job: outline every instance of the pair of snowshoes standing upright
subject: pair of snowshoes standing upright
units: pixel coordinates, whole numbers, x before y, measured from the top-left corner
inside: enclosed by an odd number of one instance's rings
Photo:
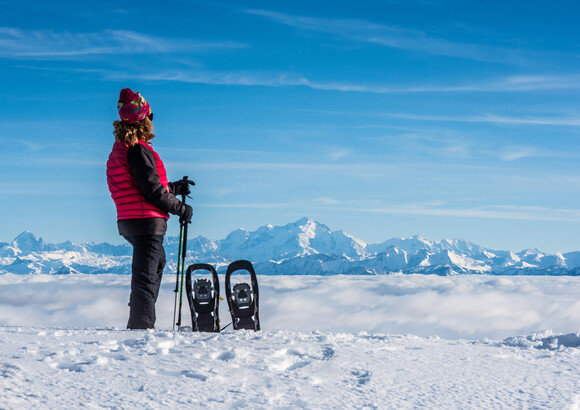
[[[209,332],[218,332],[222,331],[219,315],[219,303],[221,298],[218,274],[216,270],[211,264],[198,263],[188,266],[185,276],[185,289],[190,309],[192,321],[192,331]],[[259,311],[259,292],[256,274],[250,261],[238,260],[228,266],[225,277],[225,292],[234,330],[245,329],[256,331],[260,330]],[[232,279],[233,274],[239,271],[248,271],[250,278],[249,283],[244,282],[236,283]],[[205,270],[211,274],[210,278],[202,278],[192,279],[192,273]]]
[[[192,325],[190,330],[204,332],[219,332],[227,327],[222,328],[219,317],[219,303],[222,299],[220,295],[219,279],[216,270],[212,265],[202,263],[192,264],[185,271],[185,261],[187,253],[188,221],[180,219],[180,227],[175,294],[173,329],[184,330],[189,327],[181,327],[181,315],[183,300],[183,290],[184,286],[190,308],[192,320]],[[225,279],[226,298],[232,319],[232,325],[235,330],[244,329],[260,331],[259,311],[259,296],[257,278],[251,262],[244,260],[238,260],[230,264],[227,269]],[[249,283],[232,283],[232,274],[242,270],[247,271],[250,277]],[[181,194],[184,205],[190,191],[188,186],[196,184],[185,175],[181,181],[186,188]],[[207,271],[211,274],[210,278],[197,278],[192,283],[192,273],[198,271]]]

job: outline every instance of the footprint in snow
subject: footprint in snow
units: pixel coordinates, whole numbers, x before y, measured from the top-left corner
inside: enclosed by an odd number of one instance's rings
[[[22,368],[11,364],[5,363],[1,365],[0,366],[0,377],[9,378],[13,378],[17,376],[21,373]]]
[[[335,355],[335,351],[331,346],[327,345],[328,346],[323,346],[322,351],[322,360],[324,361],[328,361],[332,359]]]
[[[182,375],[188,378],[196,379],[202,381],[206,381],[208,377],[202,374],[198,373],[189,370],[185,370],[181,372]]]
[[[229,361],[237,357],[234,351],[232,350],[228,350],[230,351],[225,351],[218,354],[214,354],[212,358],[215,359],[223,361]]]
[[[83,372],[84,370],[83,366],[89,365],[93,363],[88,362],[74,363],[61,362],[63,363],[56,364],[55,368],[72,372]]]
[[[165,376],[176,377],[184,377],[198,380],[202,381],[206,381],[209,377],[205,375],[188,369],[179,371],[174,370],[158,369],[160,370],[150,372],[154,374],[165,377]],[[138,390],[141,391],[143,390]]]
[[[370,380],[371,376],[370,372],[366,370],[359,369],[357,370],[352,370],[350,375],[354,376],[356,383],[360,386],[366,385]]]

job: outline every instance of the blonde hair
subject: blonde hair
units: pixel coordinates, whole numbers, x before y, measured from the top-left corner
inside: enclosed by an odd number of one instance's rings
[[[151,141],[156,136],[153,132],[153,125],[149,118],[147,117],[140,121],[128,123],[118,120],[113,122],[114,129],[113,133],[116,141],[123,142],[128,145],[132,145],[136,143],[140,140],[147,142]]]

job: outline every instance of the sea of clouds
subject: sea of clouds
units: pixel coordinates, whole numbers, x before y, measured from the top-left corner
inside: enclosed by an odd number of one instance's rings
[[[263,330],[319,331],[332,332],[372,332],[391,334],[412,334],[425,337],[438,336],[449,339],[497,339],[549,330],[562,333],[577,332],[580,328],[580,277],[528,276],[501,277],[482,275],[467,275],[444,277],[433,275],[338,276],[329,277],[313,276],[260,276],[260,314]],[[23,275],[0,274],[0,325],[36,325],[54,327],[106,327],[125,328],[128,315],[128,299],[130,291],[130,277],[121,275]],[[173,324],[175,275],[165,275],[157,306],[157,329],[171,329]],[[220,312],[222,325],[228,324],[230,320],[226,302],[222,302]],[[182,324],[191,324],[187,302],[184,296]]]

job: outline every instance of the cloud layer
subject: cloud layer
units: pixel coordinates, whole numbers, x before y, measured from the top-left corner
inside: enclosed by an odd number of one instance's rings
[[[568,332],[580,330],[580,303],[577,299],[580,287],[577,277],[510,277],[476,276],[444,277],[425,275],[391,275],[374,277],[363,276],[303,277],[260,277],[261,312],[262,328],[268,330],[348,332],[373,332],[474,339],[485,338],[501,338],[545,330]],[[130,289],[130,277],[114,275],[66,275],[62,276],[30,275],[20,276],[8,274],[0,276],[0,325],[35,325],[61,327],[125,327],[128,314],[127,302]],[[175,276],[166,274],[157,306],[157,329],[168,329],[172,328]],[[220,314],[223,326],[230,322],[226,304],[222,302]],[[185,324],[190,319],[186,301],[183,310]]]

